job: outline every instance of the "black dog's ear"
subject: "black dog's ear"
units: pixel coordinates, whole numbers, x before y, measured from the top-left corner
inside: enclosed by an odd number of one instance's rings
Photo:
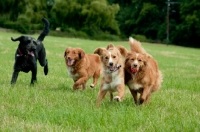
[[[11,38],[12,41],[21,41],[23,38],[23,36],[21,36],[15,39],[12,37]]]

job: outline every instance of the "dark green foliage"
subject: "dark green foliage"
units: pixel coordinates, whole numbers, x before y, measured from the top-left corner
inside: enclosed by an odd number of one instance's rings
[[[200,11],[200,1],[194,0],[186,0],[185,2],[180,5],[180,9],[181,23],[178,25],[176,25],[176,30],[177,30],[174,34],[172,39],[174,40],[171,40],[179,45],[189,46],[194,47],[200,47]]]
[[[75,29],[76,30],[80,30],[86,32],[88,35],[93,36],[97,35],[101,32],[110,32],[110,33],[119,35],[120,32],[118,26],[116,19],[115,21],[115,16],[119,9],[119,6],[115,4],[111,5],[107,5],[109,4],[104,0],[97,1],[89,0],[85,1],[85,2],[81,1],[71,0],[65,0],[61,1],[57,1],[54,5],[51,11],[52,20],[55,22],[51,24],[54,28],[59,27],[61,27],[61,30],[64,31],[68,28],[71,27]]]
[[[17,24],[17,28],[16,29],[20,32],[25,34],[29,32],[30,30],[30,25],[31,25],[28,18],[24,17],[20,17],[19,19],[18,17]]]
[[[89,0],[0,0],[0,26],[6,28],[11,28],[23,33],[32,33],[36,30],[41,30],[43,26],[41,22],[41,17],[47,17],[51,24],[51,32],[57,28],[61,28],[61,32],[54,32],[53,34],[57,36],[59,35],[63,36],[65,34],[70,37],[77,37],[93,39],[101,39],[109,40],[109,36],[111,40],[127,39],[131,34],[141,41],[159,42],[166,43],[167,34],[166,29],[167,21],[167,5],[166,1],[160,0]],[[169,43],[185,46],[196,47],[200,47],[200,2],[197,0],[169,0],[172,2],[180,2],[178,3],[171,3],[169,7]]]

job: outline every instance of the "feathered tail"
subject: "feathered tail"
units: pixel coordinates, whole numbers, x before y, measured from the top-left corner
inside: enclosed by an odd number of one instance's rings
[[[50,24],[48,20],[44,18],[42,18],[42,20],[44,24],[44,28],[42,32],[39,36],[37,40],[42,41],[44,40],[45,36],[47,36],[50,30],[49,28]]]
[[[145,54],[147,54],[147,53],[143,47],[142,47],[140,42],[135,39],[134,39],[131,37],[129,37],[129,42],[131,51],[134,52]]]

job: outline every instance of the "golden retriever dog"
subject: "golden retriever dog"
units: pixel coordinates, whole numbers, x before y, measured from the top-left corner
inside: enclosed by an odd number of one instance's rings
[[[125,60],[125,83],[129,88],[132,95],[136,104],[144,104],[149,102],[151,94],[159,89],[160,89],[162,81],[162,74],[158,67],[156,60],[154,60],[152,56],[147,53],[142,47],[140,42],[130,37],[129,40],[131,52],[128,52],[126,57]]]
[[[122,58],[122,54],[125,58],[126,49],[122,46],[115,47],[113,44],[110,44],[106,47],[108,48],[98,48],[93,52],[96,54],[100,55],[101,60],[102,64],[102,76],[100,88],[97,99],[97,105],[98,107],[105,96],[108,91],[110,94],[110,100],[112,101],[113,99],[119,102],[121,102],[124,96],[125,87],[124,82],[124,61]],[[118,95],[113,98],[113,92],[118,92]]]
[[[86,88],[86,84],[89,78],[93,77],[93,84],[89,85],[92,89],[97,83],[99,76],[100,78],[101,65],[101,61],[99,56],[95,54],[87,54],[80,48],[73,48],[69,47],[65,49],[64,55],[65,61],[67,68],[69,76],[74,80],[73,90],[74,88],[74,90],[83,88],[82,89],[84,90]]]

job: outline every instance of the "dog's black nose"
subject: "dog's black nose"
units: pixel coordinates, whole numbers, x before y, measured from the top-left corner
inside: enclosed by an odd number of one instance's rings
[[[133,64],[134,67],[137,67],[137,64]]]
[[[113,62],[110,62],[109,65],[112,66],[113,66]]]

